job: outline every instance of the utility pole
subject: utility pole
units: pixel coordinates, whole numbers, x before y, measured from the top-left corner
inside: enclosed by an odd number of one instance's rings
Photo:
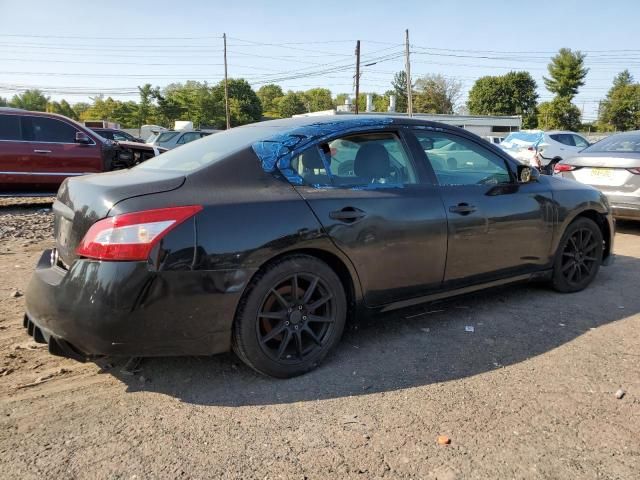
[[[226,33],[223,33],[224,51],[224,82],[225,104],[226,129],[230,129],[230,122],[229,101],[228,88],[227,65],[227,50]]]
[[[355,85],[355,114],[359,114],[359,107],[358,103],[359,99],[360,67],[360,40],[357,40],[355,53],[356,57],[356,62]]]
[[[410,66],[410,55],[409,36],[409,32],[407,28],[405,31],[406,34],[405,39],[405,68],[407,80],[407,111],[409,116],[412,117],[413,116],[412,93],[412,86]]]

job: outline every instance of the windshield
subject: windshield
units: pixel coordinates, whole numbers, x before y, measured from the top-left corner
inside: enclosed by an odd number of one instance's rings
[[[640,152],[640,133],[635,134],[613,135],[602,140],[583,150],[583,152]]]
[[[202,167],[210,165],[253,144],[257,141],[273,136],[280,130],[276,127],[252,126],[245,126],[235,128],[212,135],[207,136],[197,141],[188,143],[178,148],[167,152],[146,161],[135,168],[186,172],[190,172]]]
[[[178,132],[164,132],[159,135],[157,139],[157,142],[166,142],[178,135]]]
[[[529,132],[522,131],[510,133],[500,144],[508,147],[512,145],[534,144],[540,141],[543,135],[541,131],[535,131]]]

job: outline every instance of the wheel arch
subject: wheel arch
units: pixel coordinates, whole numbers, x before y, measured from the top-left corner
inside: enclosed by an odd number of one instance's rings
[[[319,248],[308,247],[306,248],[299,248],[283,251],[265,260],[247,283],[237,307],[234,317],[234,321],[237,316],[238,310],[253,283],[255,278],[267,269],[270,265],[287,257],[298,255],[305,255],[317,258],[327,264],[338,276],[343,286],[347,300],[347,324],[358,316],[358,313],[364,309],[362,302],[363,295],[359,279],[356,271],[348,259],[334,252]]]
[[[566,223],[563,233],[569,225],[579,218],[586,218],[590,219],[596,223],[600,229],[605,243],[603,254],[603,261],[610,257],[612,250],[612,240],[611,229],[606,214],[597,211],[597,210],[588,208],[579,212],[568,221]]]

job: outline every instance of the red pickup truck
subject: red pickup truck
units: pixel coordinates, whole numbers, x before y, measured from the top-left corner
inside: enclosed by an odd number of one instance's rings
[[[23,194],[54,194],[64,179],[68,177],[129,168],[166,150],[157,147],[133,142],[118,142],[104,138],[80,124],[66,117],[55,114],[7,108],[0,108],[0,196]]]

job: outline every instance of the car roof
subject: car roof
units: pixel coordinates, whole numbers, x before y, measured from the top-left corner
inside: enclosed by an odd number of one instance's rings
[[[352,114],[347,114],[343,115],[329,115],[298,117],[271,120],[253,123],[242,127],[274,127],[284,129],[293,129],[312,125],[333,124],[338,125],[342,123],[347,124],[359,121],[370,123],[375,123],[374,121],[381,123],[417,125],[430,126],[436,127],[451,126],[436,122],[404,116],[384,115],[370,115],[364,114],[360,115]]]

